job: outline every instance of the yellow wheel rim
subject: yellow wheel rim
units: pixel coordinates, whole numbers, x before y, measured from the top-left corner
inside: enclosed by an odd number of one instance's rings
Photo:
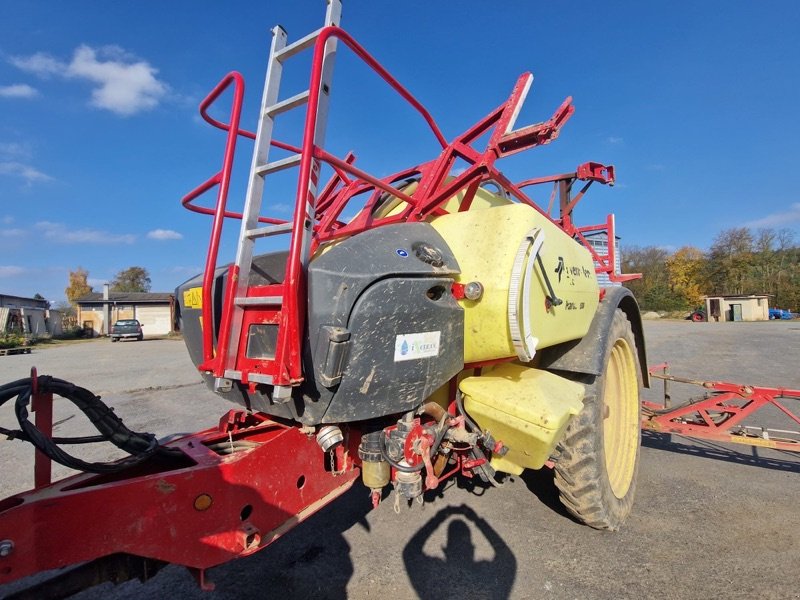
[[[633,479],[637,454],[639,435],[639,402],[636,363],[631,347],[625,339],[616,339],[610,355],[605,374],[603,401],[603,440],[606,470],[612,491],[617,498],[623,498],[628,491]]]

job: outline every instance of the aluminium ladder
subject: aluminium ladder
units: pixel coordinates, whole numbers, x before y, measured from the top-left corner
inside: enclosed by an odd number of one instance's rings
[[[229,311],[227,340],[220,340],[224,377],[215,377],[215,388],[222,390],[230,389],[233,381],[274,385],[273,401],[284,402],[289,399],[293,382],[287,381],[280,351],[290,343],[288,336],[302,333],[296,313],[303,308],[290,300],[303,288],[296,278],[290,279],[290,264],[282,284],[263,287],[273,290],[272,295],[255,295],[249,283],[254,254],[254,246],[257,239],[293,232],[294,223],[301,223],[300,277],[304,277],[308,263],[315,216],[319,162],[314,158],[311,168],[308,197],[303,202],[305,215],[297,214],[302,203],[297,202],[293,222],[263,226],[258,226],[266,175],[299,165],[302,159],[302,153],[294,153],[283,159],[267,162],[276,116],[309,103],[310,89],[283,100],[278,100],[284,61],[302,51],[314,45],[322,28],[288,45],[286,32],[280,25],[272,29],[273,35],[261,104],[236,256],[232,272],[238,274],[227,285],[236,287],[232,294],[233,302],[223,307],[223,311]],[[268,314],[279,321],[274,359],[261,361],[259,368],[243,367],[241,358],[246,346],[242,343],[248,312]],[[313,136],[313,146],[323,146],[326,128],[329,98],[337,41],[332,38],[327,40],[322,65],[321,92],[316,109],[316,121]],[[338,26],[341,15],[341,0],[328,0],[324,27]]]

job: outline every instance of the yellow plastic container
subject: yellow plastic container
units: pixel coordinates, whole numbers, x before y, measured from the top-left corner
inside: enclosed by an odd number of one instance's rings
[[[495,470],[518,475],[526,468],[537,469],[542,467],[552,454],[571,418],[579,413],[583,406],[584,386],[549,372],[516,364],[505,364],[484,371],[482,375],[465,378],[460,384],[466,411],[482,429],[489,431],[496,440],[501,441],[509,450],[505,456],[492,455],[491,464]]]
[[[485,290],[480,300],[459,300],[465,312],[465,363],[477,362],[518,355],[512,339],[508,308],[514,261],[521,244],[532,229],[539,228],[544,239],[539,253],[548,279],[562,304],[548,307],[546,300],[548,293],[544,276],[538,262],[534,263],[528,308],[532,334],[537,340],[536,349],[584,337],[588,330],[599,303],[599,289],[591,256],[586,249],[530,206],[510,203],[494,196],[494,204],[481,197],[478,206],[461,213],[453,213],[432,219],[431,224],[443,236],[459,263],[461,274],[456,278],[459,283],[480,282]]]

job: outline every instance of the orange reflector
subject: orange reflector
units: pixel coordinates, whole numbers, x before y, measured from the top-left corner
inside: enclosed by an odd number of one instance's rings
[[[204,511],[211,507],[213,501],[211,496],[207,494],[200,494],[194,501],[194,508],[199,511]]]

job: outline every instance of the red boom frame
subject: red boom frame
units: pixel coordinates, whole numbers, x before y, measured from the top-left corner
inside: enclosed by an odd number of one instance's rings
[[[800,390],[763,387],[716,381],[705,381],[682,378],[669,375],[667,362],[649,368],[651,377],[663,379],[665,399],[663,405],[646,401],[642,403],[644,411],[642,428],[663,433],[672,433],[720,442],[730,442],[800,452],[800,431],[772,430],[759,426],[745,425],[745,421],[767,406],[775,407],[796,424],[800,426],[800,415],[796,414],[777,399],[790,398],[800,401]],[[670,406],[669,381],[700,386],[707,391],[706,397],[674,407]]]

